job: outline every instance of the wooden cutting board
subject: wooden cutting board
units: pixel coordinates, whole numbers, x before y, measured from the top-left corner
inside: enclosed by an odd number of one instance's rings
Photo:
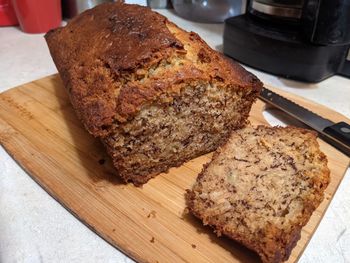
[[[0,94],[0,142],[8,152],[29,174],[37,182],[54,198],[91,229],[111,244],[121,250],[134,259],[141,262],[251,262],[259,260],[256,255],[238,244],[223,237],[219,238],[214,235],[209,227],[205,227],[192,216],[183,214],[185,206],[184,193],[194,182],[204,163],[208,162],[211,154],[192,160],[180,167],[171,169],[169,173],[159,175],[141,188],[137,188],[130,184],[126,185],[118,178],[100,142],[89,135],[78,121],[73,111],[59,77],[54,75],[18,87]],[[348,158],[321,140],[321,147],[328,157],[331,174],[331,182],[326,191],[326,197],[303,230],[301,239],[293,251],[289,261],[295,262],[303,251],[324,214],[327,207],[342,179],[349,162]],[[348,120],[343,116],[324,107],[287,93],[277,91],[283,95],[334,121]],[[253,124],[267,124],[262,114],[264,103],[259,101],[253,105],[250,119]]]

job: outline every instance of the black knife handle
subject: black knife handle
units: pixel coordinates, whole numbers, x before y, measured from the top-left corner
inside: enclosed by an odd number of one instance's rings
[[[344,122],[340,122],[328,127],[326,127],[323,131],[324,133],[334,138],[343,145],[338,145],[342,148],[346,150],[345,153],[346,151],[348,156],[350,152],[350,125]]]
[[[332,136],[350,146],[350,125],[344,122],[340,122],[326,128],[325,127],[324,132]]]

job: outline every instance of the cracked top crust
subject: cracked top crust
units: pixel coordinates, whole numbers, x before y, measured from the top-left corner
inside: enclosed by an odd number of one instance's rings
[[[239,89],[249,89],[253,97],[260,91],[262,84],[256,77],[245,70],[239,65],[227,59],[217,52],[212,50],[197,34],[180,29],[161,15],[145,7],[120,3],[106,3],[98,6],[85,12],[71,20],[65,27],[58,28],[49,32],[45,36],[51,54],[66,88],[68,89],[73,107],[89,132],[95,136],[108,136],[110,125],[126,122],[138,113],[144,105],[155,102],[164,102],[171,101],[185,85],[195,85],[209,82],[214,85]]]

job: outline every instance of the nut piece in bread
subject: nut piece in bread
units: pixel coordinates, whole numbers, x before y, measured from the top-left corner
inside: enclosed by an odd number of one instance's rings
[[[197,156],[214,150],[227,139],[230,131],[244,126],[252,104],[256,99],[262,85],[260,81],[237,64],[227,59],[212,49],[195,33],[182,30],[161,15],[145,7],[120,3],[109,3],[100,5],[83,13],[70,21],[66,26],[48,32],[45,37],[52,56],[78,116],[88,131],[94,136],[100,138],[107,149],[120,176],[126,181],[131,181],[138,186],[145,183],[152,177]]]
[[[213,227],[218,235],[223,234],[239,242],[258,253],[263,262],[281,262],[288,259],[292,250],[300,238],[301,229],[308,221],[311,215],[324,198],[324,191],[330,181],[330,172],[327,166],[326,156],[320,151],[314,132],[292,127],[288,128],[259,126],[255,128],[249,126],[238,131],[234,132],[226,144],[218,149],[212,160],[202,171],[192,189],[187,191],[186,198],[189,210],[205,224]]]

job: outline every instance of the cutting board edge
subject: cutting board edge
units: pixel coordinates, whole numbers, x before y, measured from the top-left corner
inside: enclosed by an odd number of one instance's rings
[[[77,214],[73,209],[69,208],[69,205],[65,203],[65,201],[59,199],[59,198],[50,187],[46,186],[39,178],[35,177],[35,172],[29,167],[25,165],[24,156],[20,156],[19,152],[17,156],[16,150],[11,150],[11,142],[7,143],[2,140],[2,137],[0,137],[0,145],[2,145],[6,152],[10,155],[12,159],[16,161],[19,165],[29,176],[36,183],[46,192],[58,203],[78,220],[91,231],[99,236],[99,237],[110,245],[117,249],[125,255],[131,258],[136,261],[141,263],[148,262],[138,255],[131,250],[126,249],[121,245],[117,242],[110,238],[102,232],[98,231],[95,227],[82,217]],[[330,199],[326,201],[326,206],[321,215],[321,219],[317,223],[310,236],[311,236],[303,246],[295,261],[296,263],[300,259],[312,238],[314,234],[318,228],[334,197],[338,189],[344,178],[346,170],[344,170],[334,192]],[[10,129],[15,129],[15,128],[2,119]],[[350,166],[350,159],[348,159],[347,165]],[[20,135],[26,140],[28,140],[24,136]]]
[[[0,144],[4,149],[9,156],[24,170],[27,175],[47,193],[59,204],[77,219],[85,226],[94,233],[98,235],[101,239],[120,251],[125,255],[135,260],[135,261],[143,263],[146,262],[141,256],[138,256],[131,250],[124,249],[122,245],[117,242],[115,242],[106,235],[99,231],[95,229],[93,225],[87,222],[83,217],[79,216],[77,212],[70,208],[68,204],[64,201],[59,199],[59,197],[54,191],[54,190],[47,186],[42,182],[41,182],[40,178],[35,176],[35,171],[25,164],[25,157],[20,154],[15,150],[11,149],[11,141],[7,142],[3,140],[0,135]],[[10,129],[15,129],[15,128],[2,119]],[[22,137],[27,140],[24,136],[20,135]]]
[[[133,252],[126,249],[125,250],[123,246],[119,246],[117,242],[110,241],[110,238],[102,232],[97,231],[96,229],[85,220],[77,214],[71,209],[66,205],[64,201],[61,202],[50,189],[50,188],[45,186],[39,179],[34,176],[35,172],[22,163],[25,163],[22,159],[26,157],[21,156],[21,158],[17,158],[17,155],[11,153],[11,150],[7,150],[12,146],[6,147],[6,141],[3,141],[0,135],[0,143],[4,148],[9,155],[23,168],[35,182],[39,185],[51,196],[69,212],[74,215],[74,216],[91,230],[102,238],[108,243],[115,247],[132,258],[141,262],[147,262],[141,257],[133,256]],[[345,169],[338,183],[327,204],[322,212],[321,216],[313,230],[310,236],[312,236],[318,227],[334,196],[339,186],[343,180],[346,169]],[[307,241],[303,247],[295,260],[297,261],[300,258],[309,242],[310,242],[311,238],[308,238]],[[5,94],[12,91],[12,90],[21,87],[14,87],[9,90],[2,93],[0,95]],[[5,123],[13,129],[16,129],[13,127],[3,119],[2,119]],[[349,166],[350,159],[348,157],[347,162],[347,166]],[[47,78],[55,78],[55,74]],[[21,135],[26,139],[25,136]],[[327,108],[321,105],[320,106]],[[16,152],[15,150],[12,152]]]

